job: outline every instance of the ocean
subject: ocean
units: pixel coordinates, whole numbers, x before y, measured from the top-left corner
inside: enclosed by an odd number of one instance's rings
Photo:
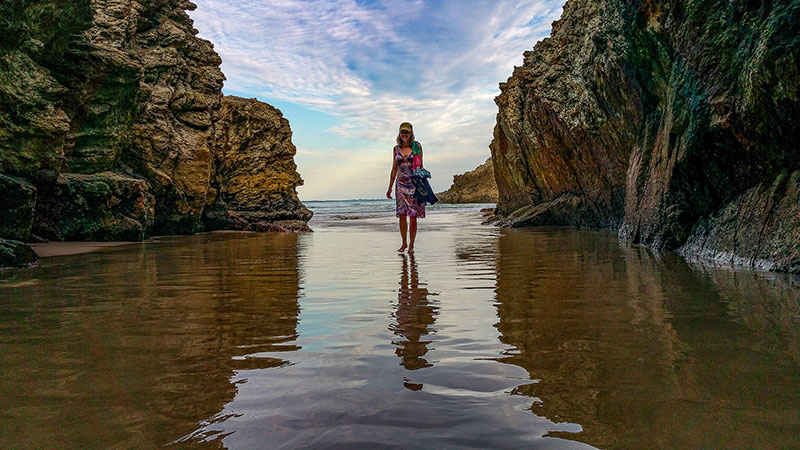
[[[395,218],[395,199],[354,199],[352,200],[337,200],[307,201],[303,202],[314,214],[311,225],[318,223],[326,223],[358,219],[363,219],[387,217]],[[454,213],[459,212],[473,212],[488,208],[492,208],[496,205],[492,203],[446,204],[438,203],[434,205],[426,205],[426,214]]]

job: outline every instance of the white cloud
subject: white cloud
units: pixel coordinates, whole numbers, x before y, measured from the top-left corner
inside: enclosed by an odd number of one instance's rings
[[[427,150],[425,161],[435,176],[434,188],[448,188],[453,174],[472,169],[488,157],[496,111],[493,99],[499,92],[498,83],[505,80],[522,60],[522,53],[549,32],[551,22],[560,16],[563,0],[468,2],[381,1],[370,4],[352,1],[315,0],[245,1],[198,0],[198,9],[191,13],[201,36],[212,41],[223,60],[222,71],[227,75],[226,89],[249,93],[266,101],[274,100],[290,102],[337,117],[342,122],[327,131],[343,138],[359,137],[375,144],[369,148],[382,148],[393,141],[398,123],[407,120],[415,124],[415,133]],[[355,173],[366,174],[390,162],[371,149],[348,153],[348,168],[336,171],[324,170],[328,161],[315,159],[315,153],[323,149],[299,147],[297,161],[306,185],[299,189],[303,198],[343,198],[330,193]],[[347,193],[356,197],[376,197],[384,194],[389,171],[384,175],[362,179],[360,191]],[[343,148],[343,144],[329,142],[329,148]]]

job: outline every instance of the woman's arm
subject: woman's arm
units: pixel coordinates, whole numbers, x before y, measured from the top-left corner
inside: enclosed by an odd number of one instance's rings
[[[395,151],[396,150],[392,149],[392,168],[389,182],[389,186],[387,190],[386,197],[390,199],[391,197],[391,190],[396,177],[397,170],[397,166],[395,156]]]

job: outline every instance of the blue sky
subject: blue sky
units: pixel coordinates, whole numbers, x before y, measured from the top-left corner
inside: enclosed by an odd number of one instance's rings
[[[224,93],[262,100],[280,109],[292,127],[298,170],[306,183],[297,189],[302,200],[377,198],[385,196],[391,168],[391,152],[400,122],[413,122],[416,138],[423,144],[425,165],[433,174],[431,185],[437,192],[449,188],[453,175],[471,170],[488,158],[497,109],[493,99],[499,92],[498,84],[510,76],[515,65],[522,64],[522,53],[550,33],[551,22],[559,18],[564,1],[539,0],[365,1],[341,0],[195,0],[199,8],[190,13],[200,36],[213,42],[223,61],[222,69],[226,76]]]

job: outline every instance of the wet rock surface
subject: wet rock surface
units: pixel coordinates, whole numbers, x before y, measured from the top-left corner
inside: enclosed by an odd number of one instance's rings
[[[0,268],[7,267],[27,267],[35,265],[39,258],[29,245],[19,241],[0,238]]]
[[[155,200],[148,190],[144,180],[127,177],[114,172],[103,172],[89,175],[79,174],[63,174],[58,177],[56,197],[52,209],[60,219],[56,224],[58,228],[51,230],[53,235],[66,240],[112,241],[117,240],[130,241],[143,240],[147,235],[147,230],[153,226]]]
[[[798,237],[796,172],[800,167],[800,136],[796,124],[800,119],[800,76],[797,61],[800,45],[796,37],[800,5],[791,1],[761,3],[682,0],[631,3],[622,1],[599,2],[569,0],[561,19],[553,24],[552,36],[538,43],[502,87],[496,100],[499,110],[491,148],[499,194],[498,213],[504,226],[567,225],[615,228],[622,239],[660,250],[675,250],[750,266],[799,273],[800,269],[800,245]]]
[[[682,254],[693,255],[762,269],[794,273],[800,273],[800,199],[800,171],[780,174],[772,183],[763,183],[745,192],[713,214],[698,221],[686,243],[678,249]]]
[[[494,181],[494,170],[492,159],[490,158],[473,170],[453,177],[453,183],[450,188],[446,191],[436,194],[440,203],[496,203],[498,199],[497,185]]]
[[[2,211],[2,220],[0,220],[0,236],[10,239],[25,241],[29,239],[36,199],[37,191],[35,187],[21,178],[7,176],[0,174],[0,190],[3,194],[0,198],[0,211]]]
[[[3,216],[22,211],[0,225],[0,237],[27,240],[32,235],[53,239],[101,240],[140,239],[150,235],[191,233],[220,227],[241,229],[270,228],[269,222],[291,220],[307,221],[311,214],[298,200],[294,188],[302,182],[294,167],[290,128],[285,119],[251,120],[234,132],[246,132],[249,149],[259,149],[259,156],[228,163],[223,158],[239,154],[225,147],[226,143],[241,144],[218,134],[230,128],[224,121],[237,115],[229,110],[242,106],[249,111],[264,109],[279,117],[280,111],[254,100],[245,102],[233,100],[223,107],[221,60],[210,42],[199,38],[186,11],[196,7],[191,2],[179,0],[138,1],[134,0],[54,1],[4,2],[0,9],[3,15],[0,72],[0,189],[5,199],[0,205]],[[220,202],[232,203],[232,210],[246,212],[241,220],[206,221],[207,210],[220,210]],[[249,183],[259,186],[245,193],[240,187],[247,185],[246,176],[261,177]],[[226,182],[236,182],[238,187],[225,187]],[[34,205],[30,224],[25,220]]]

